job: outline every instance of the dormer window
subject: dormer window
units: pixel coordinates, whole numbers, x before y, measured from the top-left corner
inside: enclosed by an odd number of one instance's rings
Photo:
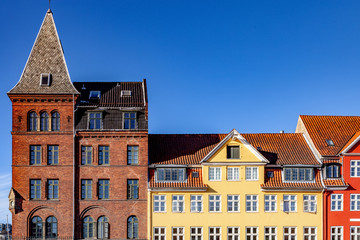
[[[185,180],[185,168],[159,168],[156,170],[157,178],[157,182],[184,182]]]
[[[88,116],[89,122],[88,129],[102,129],[102,113],[100,112],[90,112],[89,114],[88,112]]]
[[[192,171],[194,172],[192,172],[192,177],[195,178],[199,178],[199,172]]]
[[[121,97],[130,97],[132,94],[131,90],[121,90]]]
[[[40,85],[43,86],[50,86],[51,78],[51,74],[49,73],[42,73],[40,79]]]
[[[284,177],[285,181],[292,181],[299,182],[308,181],[312,181],[314,178],[314,170],[311,168],[284,168]]]
[[[227,159],[239,159],[240,157],[240,147],[238,146],[227,146]]]
[[[90,99],[100,99],[101,93],[100,91],[90,91],[89,98]]]
[[[326,168],[326,177],[329,178],[339,178],[340,176],[340,166],[336,164],[330,164],[332,165],[327,165]]]
[[[335,146],[334,142],[330,139],[326,139],[326,142],[328,146]]]

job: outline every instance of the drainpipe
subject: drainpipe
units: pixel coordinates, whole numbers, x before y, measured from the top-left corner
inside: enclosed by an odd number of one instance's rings
[[[72,94],[73,102],[73,197],[72,195],[73,201],[73,229],[72,238],[75,239],[75,229],[76,225],[75,220],[75,139],[76,141],[75,134],[75,107],[74,94]]]

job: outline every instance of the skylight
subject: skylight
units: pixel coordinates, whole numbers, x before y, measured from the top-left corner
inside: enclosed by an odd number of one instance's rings
[[[51,78],[51,74],[49,73],[42,73],[41,76],[40,81],[40,85],[43,86],[49,86],[50,84]]]
[[[326,142],[328,146],[335,146],[333,141],[330,139],[326,139]]]
[[[90,99],[100,99],[101,92],[99,91],[90,91],[89,98]]]
[[[122,90],[121,93],[121,97],[127,96],[131,96],[132,93],[131,90]]]

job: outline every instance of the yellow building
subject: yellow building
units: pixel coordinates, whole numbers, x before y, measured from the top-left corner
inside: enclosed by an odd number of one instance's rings
[[[149,135],[149,149],[150,171],[148,203],[148,227],[149,239],[159,240],[168,239],[178,240],[183,239],[197,240],[202,239],[218,240],[223,239],[318,239],[322,239],[322,194],[323,186],[321,179],[320,163],[313,153],[302,134],[240,134],[235,129],[228,134]]]

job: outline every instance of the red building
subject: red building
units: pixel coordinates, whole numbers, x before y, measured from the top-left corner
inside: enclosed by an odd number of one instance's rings
[[[297,127],[297,132],[302,132],[306,135],[317,154],[323,163],[323,181],[326,188],[324,195],[324,239],[338,240],[349,239],[353,240],[360,239],[360,148],[359,144],[360,128],[360,117],[354,116],[300,116]]]
[[[12,106],[12,187],[9,198],[13,222],[13,238],[21,237],[42,238],[98,238],[127,239],[131,238],[146,239],[147,214],[148,130],[146,81],[138,82],[116,82],[106,83],[82,82],[72,83],[67,68],[62,48],[55,25],[52,12],[49,10],[46,14],[23,72],[19,81],[8,93]]]

